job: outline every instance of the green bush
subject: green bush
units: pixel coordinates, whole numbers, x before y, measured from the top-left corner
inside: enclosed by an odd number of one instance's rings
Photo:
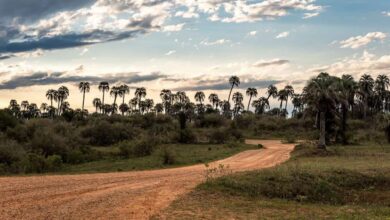
[[[174,152],[170,149],[168,147],[164,147],[160,149],[159,156],[161,159],[163,164],[166,165],[171,165],[176,163],[176,156]]]
[[[8,111],[4,110],[0,110],[0,131],[4,131],[8,128],[12,128],[16,126],[18,121],[17,120],[16,118],[11,115]]]
[[[27,156],[27,157],[24,162],[24,171],[27,173],[41,173],[47,171],[48,169],[45,158],[41,155],[33,153],[29,153]]]
[[[57,155],[53,155],[49,156],[46,160],[47,168],[49,171],[57,171],[61,169],[63,165],[63,162],[61,156]]]
[[[143,137],[138,140],[128,141],[121,142],[119,145],[120,153],[123,156],[127,158],[132,157],[142,157],[151,155],[154,150],[156,146],[156,144],[153,140]]]
[[[188,128],[182,130],[181,131],[180,129],[178,135],[177,140],[179,143],[183,143],[188,144],[195,143],[197,142],[197,138],[195,134],[192,129]]]

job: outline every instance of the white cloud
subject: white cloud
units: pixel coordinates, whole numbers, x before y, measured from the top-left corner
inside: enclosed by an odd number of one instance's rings
[[[177,32],[182,30],[185,24],[184,23],[180,23],[182,24],[170,25],[163,27],[163,31],[166,32]]]
[[[90,50],[87,48],[83,48],[83,49],[80,53],[79,55],[82,56],[88,52]]]
[[[290,33],[288,32],[283,32],[279,34],[275,37],[277,39],[284,38],[288,37]]]
[[[169,56],[176,53],[176,51],[175,50],[171,50],[169,51],[164,55]]]
[[[220,40],[212,41],[210,41],[212,42],[205,40],[200,43],[201,45],[210,46],[216,45],[220,45],[228,43],[232,42],[231,41],[226,39],[218,39]]]
[[[196,12],[196,8],[194,7],[190,7],[189,6],[188,11],[177,11],[175,15],[176,17],[180,17],[189,19],[190,18],[198,18],[199,16],[200,15]]]
[[[364,36],[359,35],[361,36],[352,37],[348,39],[344,40],[340,42],[341,48],[346,48],[357,49],[362,47],[376,40],[384,40],[387,36],[387,34],[382,32],[372,32],[370,33],[369,33]]]
[[[257,35],[257,31],[252,31],[247,34],[250,36],[256,36]]]
[[[304,15],[303,19],[307,19],[318,16],[321,14],[319,12],[315,12],[313,13],[304,13]]]
[[[390,17],[390,12],[388,11],[384,11],[381,13],[385,16],[386,16]]]

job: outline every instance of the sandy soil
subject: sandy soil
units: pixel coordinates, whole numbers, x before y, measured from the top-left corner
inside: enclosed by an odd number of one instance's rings
[[[205,165],[195,165],[186,167],[160,170],[111,173],[72,175],[58,175],[23,177],[0,177],[0,219],[146,219],[164,209],[177,197],[188,192],[205,179]],[[228,165],[233,172],[271,167],[287,160],[294,146],[282,144],[278,141],[267,141],[247,140],[247,143],[254,144],[262,143],[267,149],[245,151],[229,158],[213,163],[211,167],[221,164]]]

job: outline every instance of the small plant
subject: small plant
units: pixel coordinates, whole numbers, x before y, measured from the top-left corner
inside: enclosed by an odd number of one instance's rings
[[[232,170],[231,170],[229,165],[220,164],[216,167],[210,167],[210,166],[207,162],[205,165],[206,168],[205,173],[205,178],[206,182],[208,182],[217,178],[221,176],[228,175],[232,173]]]
[[[263,149],[265,147],[261,144],[258,144],[257,147],[259,149]]]
[[[176,157],[174,152],[168,148],[167,147],[163,147],[160,152],[160,155],[159,155],[161,159],[163,164],[166,165],[171,165],[176,163]]]

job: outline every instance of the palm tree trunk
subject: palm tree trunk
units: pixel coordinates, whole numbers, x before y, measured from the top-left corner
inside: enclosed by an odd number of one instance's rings
[[[229,107],[230,109],[230,100],[231,94],[234,86],[233,84],[229,93],[228,99]]]
[[[103,88],[103,93],[102,102],[102,106],[104,106],[105,102],[104,98],[105,100],[105,91]],[[103,109],[101,109],[101,112],[103,112]]]
[[[247,108],[247,111],[249,111],[250,103],[251,103],[252,95],[250,95],[250,97]]]
[[[325,112],[320,111],[320,136],[318,146],[318,148],[322,149],[326,149],[326,127],[325,122],[326,124]]]
[[[347,144],[348,140],[347,142],[346,134],[347,120],[348,107],[347,109],[347,107],[344,103],[342,106],[342,119],[341,132],[342,142],[343,144]]]
[[[85,90],[83,90],[83,95],[82,108],[82,113],[81,114],[83,118],[84,110],[85,96]]]
[[[363,118],[366,119],[367,117],[368,102],[368,98],[367,97],[363,98],[365,99],[364,102],[364,113]]]
[[[289,99],[288,95],[286,99],[285,110],[287,111],[288,97]]]
[[[122,104],[124,104],[125,100],[125,94],[123,94],[123,100]]]

